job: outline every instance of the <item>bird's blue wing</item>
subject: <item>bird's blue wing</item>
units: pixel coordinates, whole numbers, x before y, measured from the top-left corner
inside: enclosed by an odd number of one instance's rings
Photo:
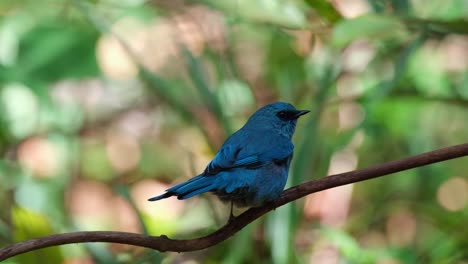
[[[258,162],[258,157],[255,155],[244,157],[239,159],[239,154],[242,149],[241,145],[233,144],[224,144],[218,152],[213,159],[208,165],[205,170],[203,174],[206,175],[213,175],[221,171],[238,167],[247,166]]]
[[[236,168],[246,167],[247,168],[255,168],[262,165],[264,163],[269,161],[282,160],[292,156],[294,147],[290,141],[281,144],[277,142],[265,142],[261,139],[251,141],[247,138],[239,144],[236,144],[235,140],[229,141],[229,140],[223,145],[214,158],[208,165],[203,173],[205,175],[214,175],[221,171]]]

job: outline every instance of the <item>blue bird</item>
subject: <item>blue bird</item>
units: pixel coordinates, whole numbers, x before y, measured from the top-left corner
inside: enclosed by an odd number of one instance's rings
[[[164,194],[148,199],[150,201],[155,201],[173,196],[183,200],[207,192],[212,192],[225,202],[231,202],[231,212],[229,221],[233,219],[232,208],[233,204],[241,207],[250,206],[258,206],[264,203],[279,198],[286,184],[294,147],[291,140],[299,117],[310,112],[306,110],[298,110],[289,103],[275,102],[259,109],[252,115],[244,126],[228,138],[202,173],[196,177],[167,189]]]

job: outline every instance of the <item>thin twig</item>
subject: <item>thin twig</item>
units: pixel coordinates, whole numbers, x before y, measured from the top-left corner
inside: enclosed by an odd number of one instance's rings
[[[1,249],[0,250],[0,261],[4,260],[17,255],[39,249],[54,246],[75,243],[98,242],[105,242],[125,244],[149,248],[160,251],[186,252],[204,249],[215,245],[227,239],[247,225],[266,213],[285,204],[303,197],[309,194],[339,186],[366,180],[426,165],[451,159],[468,156],[468,143],[453,146],[398,160],[378,165],[365,169],[338,174],[307,182],[291,188],[287,189],[277,201],[255,208],[251,208],[218,230],[206,236],[198,238],[186,240],[173,240],[164,235],[160,236],[148,236],[140,234],[121,232],[103,231],[76,232],[59,234],[38,238],[16,243]]]

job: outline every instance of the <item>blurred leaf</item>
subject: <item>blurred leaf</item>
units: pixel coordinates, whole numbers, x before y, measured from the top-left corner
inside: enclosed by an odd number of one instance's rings
[[[12,217],[15,228],[13,232],[15,241],[23,241],[29,239],[40,237],[52,234],[53,231],[48,220],[44,215],[30,211],[24,208],[16,207],[13,211]],[[64,261],[59,247],[53,247],[52,248],[42,249],[23,254],[14,258],[12,258],[20,263],[44,263],[42,262],[47,259],[47,263],[56,264],[62,263]]]
[[[402,20],[407,24],[409,28],[414,29],[419,29],[423,28],[432,33],[440,36],[444,36],[448,34],[460,34],[464,35],[468,34],[468,19],[458,19],[446,21],[440,20],[427,19],[413,18],[407,18]]]
[[[376,99],[382,98],[387,95],[393,90],[394,90],[405,75],[407,73],[409,65],[413,56],[424,43],[426,39],[426,34],[420,34],[408,45],[402,49],[396,58],[393,65],[393,75],[387,80],[380,80],[377,84],[373,89],[367,90],[365,94],[367,106],[374,104],[378,101]]]
[[[290,204],[285,204],[287,205],[278,208],[274,211],[268,215],[267,229],[268,231],[271,247],[272,263],[292,263],[295,253],[294,240],[293,236],[295,228],[297,227],[293,225],[295,221],[292,221],[295,217],[294,207]]]
[[[118,184],[114,185],[114,190],[129,203],[132,209],[138,216],[139,224],[142,230],[142,234],[149,235],[147,228],[144,221],[143,220],[143,215],[139,210],[135,202],[132,198],[130,191],[130,188],[126,185],[121,184]]]
[[[221,105],[223,113],[228,116],[232,116],[236,114],[241,113],[245,111],[245,109],[250,109],[255,103],[252,91],[247,84],[238,80],[226,79],[219,86],[217,90],[217,95]]]
[[[375,263],[380,259],[391,256],[390,254],[384,250],[370,250],[362,249],[359,244],[355,239],[345,232],[339,229],[326,227],[321,229],[321,231],[325,238],[331,241],[331,243],[337,247],[341,254],[345,259],[351,263],[363,263],[361,264],[370,263],[368,264]]]
[[[326,19],[329,23],[334,24],[340,20],[342,19],[342,18],[341,14],[337,11],[331,3],[332,2],[325,1],[305,0],[306,3],[313,8],[320,15]]]
[[[414,6],[419,5],[419,10],[416,9],[421,17],[429,17],[438,20],[442,20],[446,21],[460,19],[466,19],[468,15],[466,5],[466,0],[453,0],[449,1],[437,0],[433,0],[431,1],[426,1],[422,2],[412,1]]]
[[[85,246],[87,250],[90,254],[92,258],[96,263],[101,264],[117,264],[119,263],[113,253],[109,250],[107,245],[105,244],[93,243],[86,243]]]
[[[44,179],[33,178],[32,176],[28,175],[24,177],[15,191],[15,200],[17,204],[26,210],[30,210],[34,212],[40,212],[50,217],[49,221],[55,225],[62,225],[65,217],[63,213],[64,203],[63,197],[64,181],[63,179],[52,178]]]
[[[162,234],[170,236],[177,233],[178,229],[178,223],[174,221],[173,220],[169,221],[166,219],[155,219],[154,217],[147,215],[143,214],[142,216],[142,220],[147,228],[147,232],[151,235],[160,235]]]
[[[367,2],[374,12],[380,14],[378,13],[383,13],[385,10],[385,5],[386,1],[378,0],[369,0],[365,1]]]
[[[38,25],[20,39],[20,51],[18,57],[18,62],[14,66],[16,71],[20,72],[26,79],[32,76],[48,82],[66,78],[71,78],[96,76],[99,72],[95,57],[94,49],[97,41],[97,36],[96,31],[78,27],[62,21],[61,23],[45,23]]]
[[[229,247],[229,250],[227,254],[224,254],[222,263],[232,264],[248,262],[250,260],[255,248],[252,237],[253,227],[256,225],[250,224],[237,233],[234,237],[230,243],[234,246]]]
[[[21,84],[11,84],[3,87],[0,91],[0,109],[2,112],[2,119],[6,129],[5,132],[17,139],[21,139],[33,133],[38,127],[39,116],[38,113],[40,106],[38,99],[35,94],[30,90],[32,89]]]
[[[5,222],[0,219],[0,247],[6,246],[6,242],[11,240],[10,235],[11,237],[10,231],[11,233],[11,229],[6,222]],[[3,206],[4,210],[9,210],[12,208],[8,208],[4,206]]]
[[[375,122],[379,122],[378,126],[385,131],[392,134],[406,137],[409,135],[407,133],[419,127],[418,122],[421,109],[415,109],[411,102],[405,102],[398,100],[386,100],[379,103],[378,107],[373,108],[373,111],[368,113],[373,117],[369,119]],[[407,115],[408,111],[410,111],[414,114],[411,115]],[[374,128],[369,128],[370,131]]]
[[[431,49],[425,47],[421,49],[418,49],[409,61],[408,74],[413,82],[416,89],[423,95],[445,97],[450,96],[452,92],[449,86],[450,76],[445,72],[443,64],[443,58],[438,54],[433,52]]]
[[[330,95],[335,82],[339,73],[339,68],[330,62],[334,61],[331,55],[326,61],[309,66],[315,73],[314,83],[313,84],[317,89],[312,100],[309,104],[308,109],[312,112],[305,118],[309,120],[303,125],[302,130],[307,132],[300,134],[301,138],[296,139],[297,145],[295,152],[296,157],[293,161],[291,172],[288,181],[292,186],[299,184],[305,179],[310,179],[320,176],[314,173],[315,171],[312,161],[316,159],[317,151],[320,147],[321,144],[319,138],[319,125],[321,121],[322,115],[327,99]]]
[[[271,33],[271,37],[268,50],[266,55],[269,62],[266,66],[267,76],[270,82],[272,82],[279,93],[279,97],[287,101],[293,101],[299,92],[299,88],[303,85],[306,73],[305,72],[305,66],[304,57],[300,56],[293,48],[294,38],[290,35],[278,30],[273,30]]]
[[[84,176],[95,180],[108,181],[112,180],[115,176],[117,176],[109,160],[106,152],[105,145],[99,144],[89,144],[83,146],[81,158],[81,167],[83,175]]]
[[[182,46],[182,52],[185,57],[187,61],[189,73],[192,81],[197,89],[204,103],[206,103],[211,109],[213,111],[219,116],[221,112],[220,106],[217,99],[214,95],[214,92],[207,79],[206,72],[202,63],[186,48]]]
[[[13,189],[16,188],[25,176],[23,172],[19,167],[18,165],[11,161],[7,160],[0,159],[0,197],[2,197],[2,194],[5,194],[7,190]]]
[[[393,8],[397,14],[405,15],[409,13],[411,10],[411,2],[407,0],[391,0],[391,3]]]
[[[206,72],[204,68],[202,63],[195,57],[193,55],[189,50],[184,47],[182,51],[188,62],[188,68],[190,75],[192,81],[197,89],[202,100],[205,104],[209,106],[210,110],[214,113],[219,122],[223,125],[225,132],[229,133],[233,130],[230,127],[230,125],[224,117],[223,114],[220,103],[218,99],[215,94],[215,92],[210,86],[207,79]]]
[[[372,14],[368,14],[353,19],[343,20],[338,23],[337,24],[333,31],[332,40],[335,45],[339,47],[343,47],[355,40],[361,39],[376,40],[391,40],[389,39],[403,40],[408,37],[408,34],[403,23],[395,17],[387,16],[380,16]]]
[[[454,89],[457,94],[460,98],[461,100],[466,99],[463,101],[468,100],[468,69],[462,73],[462,80],[460,81],[460,85],[456,86]]]
[[[306,16],[304,13],[304,8],[302,8],[298,1],[287,0],[283,1],[273,1],[251,0],[238,0],[234,1],[228,0],[210,0],[211,4],[229,12],[230,14],[247,18],[255,21],[275,24],[281,26],[292,28],[303,28],[307,26],[307,21]]]
[[[142,155],[139,166],[141,171],[145,176],[150,177],[155,177],[162,176],[168,179],[173,179],[179,177],[183,174],[183,172],[180,167],[180,161],[177,160],[178,156],[171,151],[171,147],[161,144],[147,143],[142,145],[141,151]]]
[[[193,116],[191,112],[187,108],[184,103],[180,101],[180,97],[175,94],[177,91],[182,92],[185,90],[177,87],[168,81],[140,66],[139,74],[141,79],[146,82],[150,92],[157,94],[159,96],[174,109],[176,109],[183,118],[187,120],[193,120]]]

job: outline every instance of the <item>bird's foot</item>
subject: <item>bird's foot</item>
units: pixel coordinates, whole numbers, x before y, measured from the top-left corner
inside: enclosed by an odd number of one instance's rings
[[[230,216],[228,220],[228,223],[226,224],[230,224],[237,218],[232,214],[230,214]]]

